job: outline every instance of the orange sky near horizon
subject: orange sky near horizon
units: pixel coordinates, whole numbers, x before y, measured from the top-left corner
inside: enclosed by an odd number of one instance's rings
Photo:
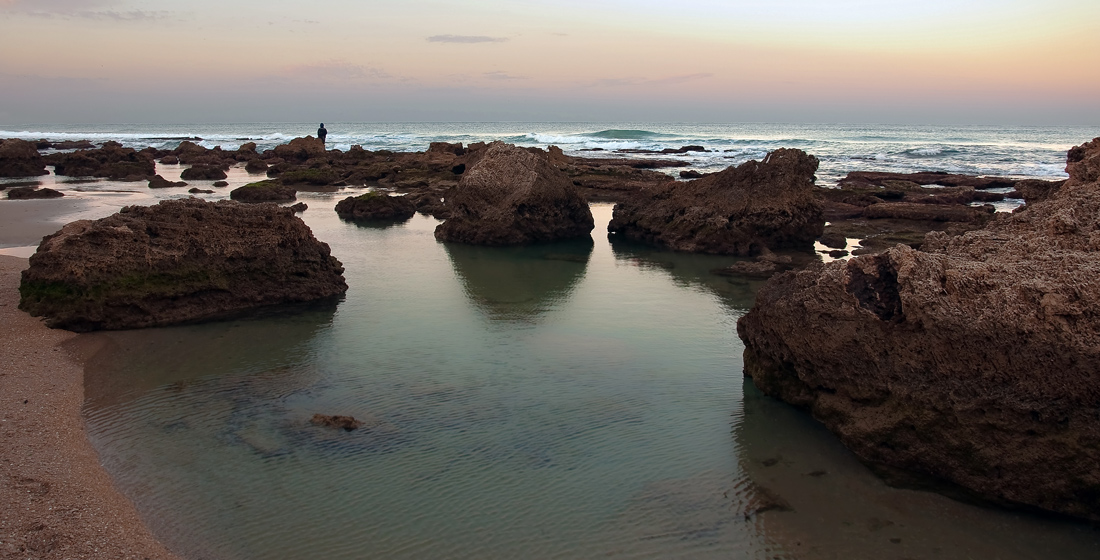
[[[473,2],[409,1],[399,5],[343,0],[302,4],[195,1],[186,6],[152,0],[0,0],[0,94],[0,122],[38,122],[50,112],[41,99],[64,99],[63,91],[37,96],[42,89],[80,88],[90,113],[126,116],[125,107],[111,105],[110,96],[124,98],[136,119],[160,102],[199,92],[207,104],[219,100],[246,113],[262,105],[281,115],[297,103],[341,103],[365,120],[416,120],[418,102],[439,113],[451,99],[456,121],[473,112],[485,120],[545,120],[576,114],[578,120],[598,120],[601,114],[637,107],[639,120],[685,120],[683,116],[715,114],[714,120],[784,120],[784,106],[816,110],[821,122],[939,119],[972,111],[981,119],[1037,121],[1074,109],[1087,125],[1100,120],[1100,2],[1079,0],[872,2],[864,0],[782,0],[765,4],[689,0],[675,5],[646,1]],[[386,118],[387,103],[403,118]],[[355,104],[357,98],[375,107],[374,112]]]

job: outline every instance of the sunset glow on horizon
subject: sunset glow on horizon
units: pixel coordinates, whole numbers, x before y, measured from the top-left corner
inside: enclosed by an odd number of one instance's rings
[[[920,122],[1034,124],[1097,124],[1100,115],[1100,3],[1086,0],[1010,1],[944,1],[788,0],[760,3],[697,0],[675,3],[643,1],[471,2],[409,1],[398,4],[341,0],[309,3],[191,2],[104,0],[0,0],[0,122],[182,122],[311,120],[320,104],[337,121],[451,120],[592,120],[836,122]]]

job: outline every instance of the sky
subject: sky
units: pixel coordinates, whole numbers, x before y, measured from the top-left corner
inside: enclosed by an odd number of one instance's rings
[[[744,122],[1083,125],[1100,125],[1100,3],[1096,0],[663,0],[406,0],[383,2],[368,0],[0,0],[0,123],[113,123],[510,121]]]

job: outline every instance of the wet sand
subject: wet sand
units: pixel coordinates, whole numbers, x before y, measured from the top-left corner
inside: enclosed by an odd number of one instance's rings
[[[87,439],[80,410],[84,399],[83,366],[77,354],[78,336],[66,331],[48,329],[38,320],[17,309],[19,274],[27,265],[27,259],[0,255],[0,358],[4,363],[0,371],[0,505],[0,558],[69,559],[73,558],[168,559],[176,558],[149,533],[131,502],[118,492]]]

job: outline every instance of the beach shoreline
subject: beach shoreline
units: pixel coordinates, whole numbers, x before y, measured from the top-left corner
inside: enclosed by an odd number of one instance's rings
[[[145,525],[132,502],[120,493],[88,440],[81,411],[84,395],[81,337],[68,331],[49,329],[39,320],[18,309],[20,272],[27,267],[29,259],[0,255],[0,353],[7,361],[0,373],[0,502],[6,505],[0,509],[0,558],[95,558],[174,559],[179,558],[158,542]]]

